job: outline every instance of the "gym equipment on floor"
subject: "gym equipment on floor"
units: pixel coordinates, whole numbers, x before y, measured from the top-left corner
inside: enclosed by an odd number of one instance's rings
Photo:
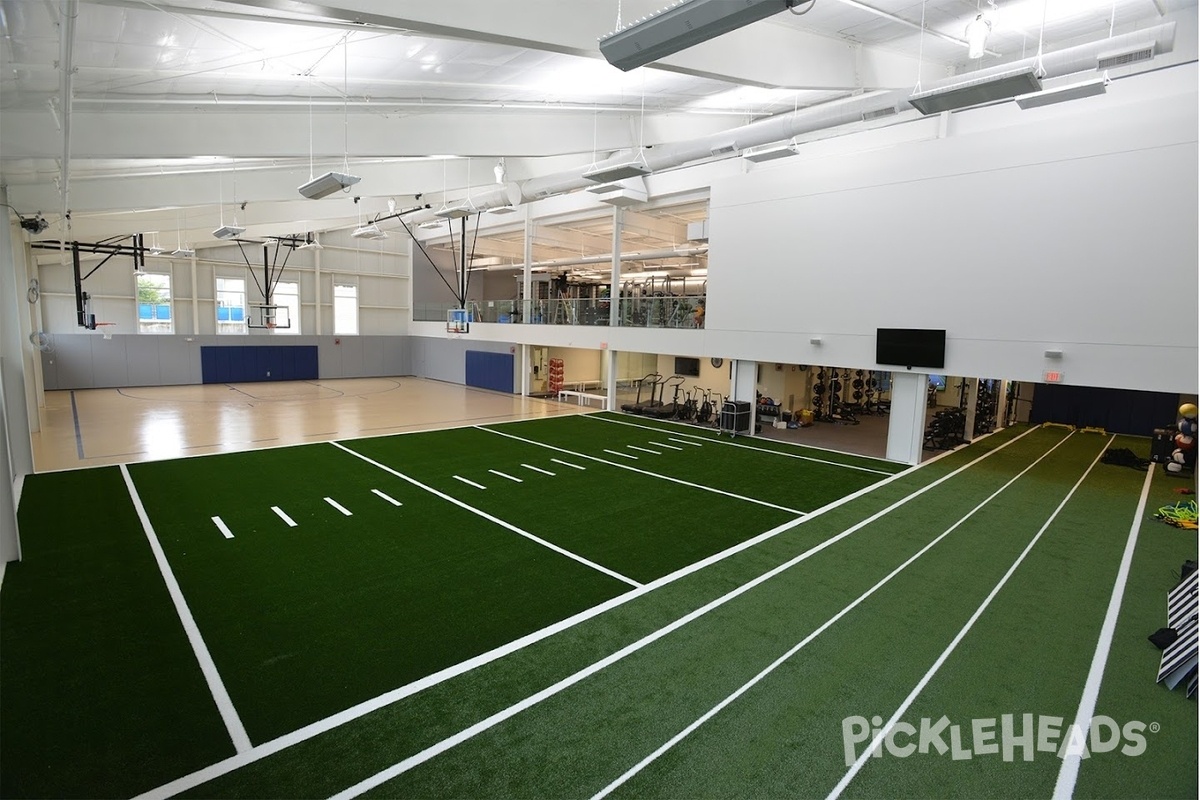
[[[676,417],[681,410],[683,405],[680,401],[681,386],[688,379],[682,375],[674,375],[660,383],[660,400],[659,405],[647,408],[644,412],[646,416],[662,419],[668,419]],[[669,385],[673,390],[673,398],[670,403],[662,402],[665,395],[665,390]]]
[[[966,415],[962,408],[950,407],[941,410],[935,413],[925,431],[923,445],[924,449],[935,450],[933,449],[948,450],[965,443],[964,439]]]
[[[1198,656],[1198,594],[1200,573],[1193,571],[1180,581],[1167,595],[1167,627],[1174,630],[1178,637],[1164,648],[1156,681],[1172,689],[1187,679],[1188,697],[1195,693]]]
[[[647,407],[654,400],[655,389],[662,377],[661,373],[653,372],[645,376],[637,381],[637,393],[635,401],[631,403],[622,404],[620,408],[624,411],[636,414],[644,414]],[[649,386],[649,397],[645,404],[642,400],[642,388],[648,384]]]

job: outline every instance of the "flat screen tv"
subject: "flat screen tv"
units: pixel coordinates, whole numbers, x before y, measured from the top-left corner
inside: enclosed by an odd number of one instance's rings
[[[696,377],[700,377],[700,362],[699,358],[675,357],[675,374],[685,376]]]
[[[916,367],[941,369],[945,366],[945,330],[923,329],[905,329],[877,328],[876,359],[877,363],[912,368]]]

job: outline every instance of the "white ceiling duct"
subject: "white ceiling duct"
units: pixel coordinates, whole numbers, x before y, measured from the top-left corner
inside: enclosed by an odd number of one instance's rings
[[[839,126],[898,115],[911,109],[909,90],[893,90],[862,95],[780,115],[707,136],[643,149],[626,149],[588,167],[546,175],[514,184],[471,192],[472,205],[478,212],[499,206],[530,202],[596,185],[595,177],[607,169],[629,164],[635,159],[652,173],[681,166],[694,161],[712,158],[714,152],[733,153],[750,148],[786,141],[799,135]],[[1172,52],[1177,23],[1169,22],[1149,28],[961,75],[927,84],[922,93],[989,78],[1032,66],[1038,69],[1040,79],[1054,78],[1102,68],[1102,64],[1117,62],[1133,63],[1151,51],[1155,56]]]
[[[635,261],[647,261],[693,257],[708,254],[708,245],[620,253],[620,262]],[[531,263],[531,269],[553,269],[596,264],[611,264],[612,253],[589,256],[585,256],[539,261]],[[490,271],[503,271],[520,270],[524,268],[524,262],[499,265],[488,265],[484,268]]]

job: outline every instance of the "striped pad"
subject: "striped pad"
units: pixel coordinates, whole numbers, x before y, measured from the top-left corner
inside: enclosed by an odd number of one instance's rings
[[[1169,689],[1173,689],[1196,670],[1200,648],[1200,629],[1197,618],[1197,596],[1200,574],[1195,572],[1168,593],[1167,608],[1168,625],[1179,633],[1177,640],[1164,649],[1156,682],[1165,682]]]

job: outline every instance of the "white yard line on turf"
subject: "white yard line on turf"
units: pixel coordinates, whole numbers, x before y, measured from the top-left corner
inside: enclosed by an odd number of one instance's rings
[[[159,569],[193,651],[237,753],[241,754],[250,750],[252,746],[245,729],[231,700],[170,566],[139,495],[126,466],[122,464],[119,468]]]
[[[661,452],[646,448],[638,446],[632,445],[627,445],[627,448],[651,454],[659,455],[663,454]]]
[[[402,506],[401,502],[396,500],[385,493],[377,489],[372,489],[371,492],[393,505],[393,506],[398,507]]]
[[[478,483],[457,475],[452,476],[461,482],[474,487],[485,491],[487,487]],[[337,444],[335,441],[330,444]]]
[[[679,435],[692,437],[708,442],[761,452],[859,471],[884,475],[892,475],[893,471],[876,469],[798,454],[784,452],[780,450],[765,448],[685,433],[679,433]],[[622,421],[594,415],[582,415],[584,418],[607,423],[661,432],[661,428]],[[678,441],[676,438],[670,441]]]
[[[507,479],[514,482],[523,483],[523,479],[517,478],[513,476],[503,472],[493,469],[488,469],[489,472],[496,475]]]
[[[352,516],[352,512],[351,512],[335,500],[329,497],[323,497],[324,501],[344,515],[347,516]]]
[[[1104,445],[1088,467],[1012,564],[948,645],[859,757],[829,794],[826,800],[837,800],[866,762],[882,745],[883,741],[926,686],[980,618],[1077,491],[1116,437],[1112,436]]]
[[[1074,732],[1088,732],[1096,706],[1103,676],[1123,598],[1124,589],[1127,581],[1155,470],[1153,463],[1148,468],[1110,598],[1073,726]],[[1073,795],[1081,763],[1082,753],[1073,748],[1068,750],[1062,762],[1053,794],[1053,800],[1069,800]]]
[[[676,446],[658,442],[651,442],[651,444],[657,447],[660,447],[677,451],[681,451],[684,449]]]
[[[621,574],[539,537],[514,525],[429,486],[386,465],[336,442],[330,442],[329,444],[440,498],[566,557],[606,575],[636,588],[641,588],[642,584]],[[472,483],[466,479],[458,478],[466,483]]]
[[[819,552],[868,525],[1026,435],[1028,431],[997,448],[904,497],[840,533],[827,539],[793,558],[648,635],[511,706],[486,718],[450,737],[413,755],[333,796],[333,800],[348,800],[382,784],[557,694],[716,609],[776,576],[788,570]],[[807,520],[797,520],[792,524],[799,524]]]
[[[492,429],[479,427],[481,431],[545,448],[576,457],[585,459],[648,476],[662,479],[674,483],[772,508],[801,516],[809,513],[715,488],[627,465],[548,444]],[[637,459],[637,457],[606,449],[605,452],[631,459]]]
[[[778,658],[717,704],[593,796],[592,800],[600,800],[624,784],[773,672],[835,623],[879,590],[977,513],[1066,441],[1069,436],[1062,439],[924,546]]]
[[[622,457],[633,460],[638,460],[639,457],[628,454],[623,453],[609,449],[604,449],[604,452],[614,455]]]
[[[586,468],[575,464],[571,463],[555,458],[551,458],[552,462],[565,466],[579,470],[586,470]]]
[[[220,516],[213,516],[211,519],[218,529],[226,539],[233,539],[234,535],[221,518]]]
[[[297,523],[278,506],[272,506],[271,510],[285,522],[290,527],[297,527]]]
[[[703,444],[686,440],[682,440],[674,437],[668,437],[668,440],[682,444],[686,444],[695,447],[702,447]]]
[[[556,473],[531,465],[522,463],[521,466],[532,471],[554,477]]]
[[[233,756],[174,780],[138,796],[137,800],[164,800],[360,718],[434,686],[514,653],[720,562],[880,489],[918,469],[950,455],[954,451],[945,451],[923,463],[845,496],[804,517],[790,520],[772,529],[633,590],[503,645],[346,709],[338,713],[256,746],[246,753]],[[951,473],[947,478],[981,461],[1031,432],[1032,428]],[[569,466],[575,466],[556,459],[550,460]]]

